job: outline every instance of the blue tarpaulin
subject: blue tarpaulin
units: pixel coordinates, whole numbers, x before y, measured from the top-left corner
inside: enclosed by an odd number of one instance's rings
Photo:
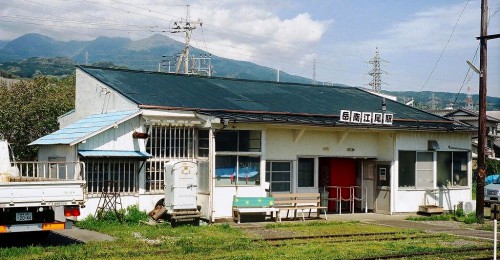
[[[485,183],[488,184],[494,183],[494,182],[496,183],[500,183],[500,175],[496,174],[495,175],[491,175],[487,176],[486,180],[485,178]]]

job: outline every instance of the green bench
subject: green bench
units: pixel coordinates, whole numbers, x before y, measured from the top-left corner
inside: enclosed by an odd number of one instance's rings
[[[239,224],[241,220],[241,214],[248,213],[271,213],[271,217],[278,221],[279,216],[278,215],[278,209],[274,207],[274,198],[270,197],[241,197],[233,196],[233,204],[232,208],[233,216],[233,220]],[[276,217],[273,215],[276,214]]]

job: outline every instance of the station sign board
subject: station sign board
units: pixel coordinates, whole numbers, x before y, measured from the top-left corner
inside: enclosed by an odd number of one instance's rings
[[[347,110],[341,110],[340,117],[340,122],[356,123],[363,124],[377,124],[392,125],[394,115],[391,113],[369,112],[363,112]]]

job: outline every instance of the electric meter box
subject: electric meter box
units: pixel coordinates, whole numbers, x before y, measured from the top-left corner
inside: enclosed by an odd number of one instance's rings
[[[165,164],[165,205],[167,212],[172,212],[176,210],[188,210],[197,209],[197,196],[198,174],[198,166],[196,162],[188,161],[171,161]]]

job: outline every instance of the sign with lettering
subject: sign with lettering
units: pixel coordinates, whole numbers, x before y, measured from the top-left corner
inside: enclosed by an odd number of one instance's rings
[[[365,112],[352,111],[348,110],[341,110],[340,117],[340,122],[354,123],[367,124],[379,124],[392,125],[394,116],[392,113]]]

